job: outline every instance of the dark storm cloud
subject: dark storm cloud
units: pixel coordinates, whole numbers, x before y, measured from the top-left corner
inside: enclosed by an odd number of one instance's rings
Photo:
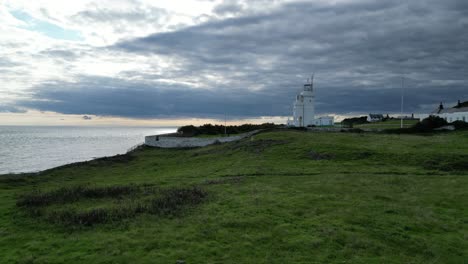
[[[83,114],[117,115],[134,117],[179,116],[209,117],[222,115],[225,110],[233,116],[291,115],[291,103],[309,72],[316,71],[317,113],[373,112],[377,111],[394,113],[399,111],[399,104],[401,76],[405,76],[406,110],[413,112],[425,112],[442,101],[468,100],[468,18],[468,2],[464,0],[432,1],[357,1],[353,3],[321,4],[307,2],[287,4],[265,13],[213,21],[176,31],[155,34],[142,38],[128,40],[107,48],[131,54],[150,55],[158,54],[176,58],[183,62],[183,67],[175,74],[164,77],[177,79],[182,76],[202,77],[206,75],[222,76],[230,83],[224,85],[214,82],[206,81],[203,86],[209,88],[204,90],[178,86],[151,85],[110,79],[97,81],[94,77],[83,77],[79,84],[62,83],[54,86],[39,86],[35,98],[40,101],[22,102],[23,106],[66,113]],[[237,1],[228,1],[216,8],[216,12],[243,12]]]
[[[18,102],[18,106],[28,108],[71,114],[90,114],[106,116],[120,116],[134,118],[167,118],[172,117],[223,118],[226,112],[229,119],[236,118],[244,118],[256,116],[278,116],[287,114],[292,111],[289,99],[294,98],[294,94],[298,89],[284,89],[271,93],[267,90],[246,93],[241,89],[231,89],[227,87],[212,90],[200,89],[194,89],[186,86],[162,84],[153,85],[93,76],[82,76],[80,83],[57,82],[45,84],[37,88],[34,96],[35,100],[25,100]],[[317,107],[320,113],[336,113],[343,114],[348,112],[363,113],[378,111],[388,113],[397,112],[400,108],[400,98],[401,92],[399,88],[387,90],[363,90],[358,93],[345,87],[327,90],[323,89],[317,90]],[[414,87],[405,91],[406,103],[405,111],[415,113],[423,107],[425,111],[432,111],[436,105],[422,106],[434,97],[443,98],[450,98],[450,103],[460,99],[454,95],[466,93],[466,89],[462,87],[453,88],[451,96],[447,97],[445,91],[437,88]]]
[[[154,35],[121,43],[116,47],[134,53],[153,53],[178,56],[187,60],[187,71],[194,73],[200,70],[219,72],[226,76],[236,72],[247,78],[241,82],[248,85],[262,81],[272,94],[287,89],[294,89],[291,85],[298,83],[296,75],[315,70],[320,83],[318,88],[327,90],[329,97],[319,99],[331,105],[336,102],[336,108],[318,111],[344,113],[352,111],[380,109],[382,105],[381,99],[394,94],[399,84],[398,77],[403,75],[411,81],[407,93],[428,101],[413,100],[414,104],[429,104],[444,100],[449,101],[468,97],[468,82],[466,77],[468,70],[468,23],[467,1],[413,1],[409,3],[402,1],[364,1],[355,3],[334,5],[303,3],[289,4],[267,14],[216,21],[174,32]],[[420,105],[411,105],[412,110],[417,110]],[[346,92],[346,97],[334,96]],[[328,101],[335,97],[343,101]],[[284,105],[290,103],[285,97]]]
[[[55,82],[44,84],[37,88],[33,96],[34,100],[22,100],[17,103],[23,107],[69,114],[92,114],[106,116],[120,116],[136,118],[192,117],[223,117],[226,112],[230,118],[245,117],[260,115],[277,115],[288,110],[281,106],[279,98],[269,95],[264,91],[256,93],[254,92],[247,95],[228,89],[216,90],[192,89],[188,87],[163,84],[157,85],[150,85],[143,83],[128,82],[116,79],[91,76],[83,76],[80,83]]]
[[[273,58],[282,59],[269,66],[282,73],[287,68],[294,67],[290,72],[295,74],[311,69],[341,71],[353,71],[360,70],[366,72],[375,67],[395,73],[399,73],[405,70],[433,71],[458,69],[458,73],[466,69],[467,52],[465,46],[468,40],[466,30],[468,22],[464,17],[465,13],[457,6],[455,1],[446,5],[425,1],[426,4],[398,4],[398,2],[352,4],[332,6],[306,3],[290,4],[272,13],[213,22],[170,33],[157,34],[142,38],[121,43],[117,46],[131,52],[169,54],[191,59],[198,68],[201,61],[203,67],[226,67],[234,65],[240,70],[246,66],[257,66],[260,71],[265,67],[258,67],[257,60]]]

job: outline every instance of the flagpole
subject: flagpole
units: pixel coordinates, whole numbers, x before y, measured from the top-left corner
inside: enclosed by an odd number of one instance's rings
[[[401,90],[401,124],[400,124],[402,129],[403,127],[403,117],[404,101],[404,77],[402,77]]]

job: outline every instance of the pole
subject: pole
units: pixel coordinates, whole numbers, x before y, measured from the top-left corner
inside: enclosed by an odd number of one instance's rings
[[[226,118],[227,113],[226,115],[226,111],[225,109],[224,120],[224,133],[226,137],[227,135],[227,125],[226,127],[227,124],[227,120],[226,122],[227,116]]]
[[[402,77],[402,81],[401,94],[401,128],[403,128],[403,117],[404,101],[404,77]]]

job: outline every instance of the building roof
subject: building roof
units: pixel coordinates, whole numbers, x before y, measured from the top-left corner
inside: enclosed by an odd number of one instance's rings
[[[383,114],[369,114],[369,117],[373,119],[380,118],[384,118]]]
[[[457,105],[451,108],[441,108],[443,107],[442,104],[436,109],[431,113],[439,114],[452,113],[464,112],[468,112],[468,101],[466,101],[462,103],[459,101]]]
[[[464,112],[468,112],[468,107],[463,107],[455,108],[455,107],[453,108],[443,109],[437,112],[437,113],[441,114],[446,113],[451,113]]]
[[[468,107],[468,101],[462,102],[459,101],[457,105],[458,106],[453,107],[455,108],[459,108]]]

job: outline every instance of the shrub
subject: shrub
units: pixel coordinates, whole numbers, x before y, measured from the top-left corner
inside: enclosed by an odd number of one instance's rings
[[[367,116],[363,116],[359,117],[347,118],[342,121],[342,125],[345,127],[347,127],[351,128],[355,125],[360,124],[370,123],[367,120]]]
[[[458,120],[459,121],[455,121],[450,124],[452,125],[458,130],[463,130],[468,129],[468,122],[466,122]]]
[[[245,124],[238,126],[228,126],[207,124],[197,127],[192,125],[180,127],[177,131],[185,136],[208,135],[218,135],[226,133],[229,134],[235,134],[244,133],[260,129],[270,129],[275,128],[282,127],[282,125],[276,125],[273,123],[265,123],[263,124]]]
[[[183,126],[179,128],[178,128],[177,132],[182,134],[185,135],[190,136],[194,136],[198,134],[199,134],[198,128],[192,125],[187,125],[189,126]]]
[[[428,116],[430,117],[424,119],[421,121],[417,123],[412,127],[415,131],[420,132],[429,132],[436,128],[439,128],[448,124],[446,120],[437,116]]]

